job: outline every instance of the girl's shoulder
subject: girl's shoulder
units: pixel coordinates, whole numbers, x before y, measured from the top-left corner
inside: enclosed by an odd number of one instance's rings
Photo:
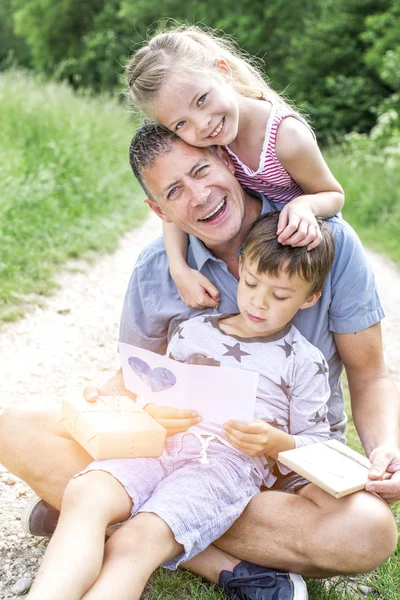
[[[302,152],[307,151],[310,145],[315,146],[316,142],[316,137],[314,132],[304,119],[294,113],[288,114],[281,117],[276,127],[276,154],[279,160],[286,159],[290,159],[290,157],[297,157]]]

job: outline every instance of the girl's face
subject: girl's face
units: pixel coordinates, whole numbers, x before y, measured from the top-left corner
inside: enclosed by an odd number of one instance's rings
[[[149,112],[151,117],[175,133],[190,145],[201,147],[213,145],[229,145],[237,136],[239,121],[239,107],[240,97],[234,90],[230,82],[230,70],[224,61],[219,61],[218,65],[209,72],[189,73],[175,73],[170,75],[162,86],[156,99],[152,104]]]

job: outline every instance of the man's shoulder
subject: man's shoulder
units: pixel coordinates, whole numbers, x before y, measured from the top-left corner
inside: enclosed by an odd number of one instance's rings
[[[326,221],[331,230],[333,236],[335,240],[335,243],[342,243],[348,240],[353,242],[356,241],[359,243],[361,243],[357,234],[350,224],[340,216],[329,217]]]
[[[136,266],[141,266],[150,265],[155,262],[164,259],[168,260],[165,248],[164,241],[162,236],[155,239],[146,245],[141,251],[138,257],[137,261]]]

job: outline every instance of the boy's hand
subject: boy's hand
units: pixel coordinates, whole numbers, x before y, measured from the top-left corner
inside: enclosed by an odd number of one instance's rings
[[[282,210],[279,217],[277,233],[278,237],[278,242],[284,245],[290,245],[296,247],[307,246],[307,250],[311,250],[320,244],[322,237],[319,226],[309,201],[304,198],[300,197],[289,202]]]
[[[230,421],[223,426],[224,433],[226,438],[234,448],[244,452],[250,456],[257,456],[265,454],[269,454],[270,448],[274,446],[274,442],[276,429],[264,421],[259,419],[254,419],[250,422]]]
[[[168,407],[164,407],[151,403],[144,407],[146,411],[167,430],[167,436],[173,435],[177,433],[185,431],[202,420],[200,416],[193,410],[179,409]],[[120,371],[114,376],[102,387],[88,386],[84,388],[83,395],[86,401],[91,402],[96,402],[99,396],[108,396],[119,395],[128,396],[135,400],[136,395],[130,392],[124,387],[122,373]]]
[[[191,427],[199,423],[202,419],[195,411],[184,409],[179,409],[168,407],[160,406],[151,402],[143,409],[167,430],[167,437],[177,433],[184,432]]]
[[[96,402],[100,396],[128,396],[134,400],[137,396],[126,389],[124,385],[123,376],[121,370],[120,370],[103,385],[100,387],[93,384],[85,387],[83,391],[83,397],[88,402]]]
[[[217,308],[220,301],[220,295],[218,290],[203,274],[196,270],[189,267],[184,268],[186,269],[171,273],[171,275],[174,280],[181,298],[185,304],[194,308],[199,309],[210,307]]]

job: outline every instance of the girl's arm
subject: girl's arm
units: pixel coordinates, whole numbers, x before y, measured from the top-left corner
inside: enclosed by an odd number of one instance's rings
[[[186,304],[194,308],[217,307],[220,299],[218,290],[205,276],[195,269],[190,268],[187,264],[186,260],[188,245],[188,235],[180,229],[173,223],[168,223],[163,220],[163,230],[164,242],[168,258],[170,269],[170,273],[176,285],[181,298]]]
[[[282,210],[278,226],[279,242],[286,245],[301,246],[307,245],[309,250],[313,248],[321,241],[315,217],[327,218],[334,215],[340,211],[344,203],[344,193],[342,188],[331,172],[323,157],[311,132],[303,123],[294,118],[287,118],[282,121],[278,129],[276,147],[276,153],[279,160],[285,169],[304,191],[303,195],[289,202]]]

